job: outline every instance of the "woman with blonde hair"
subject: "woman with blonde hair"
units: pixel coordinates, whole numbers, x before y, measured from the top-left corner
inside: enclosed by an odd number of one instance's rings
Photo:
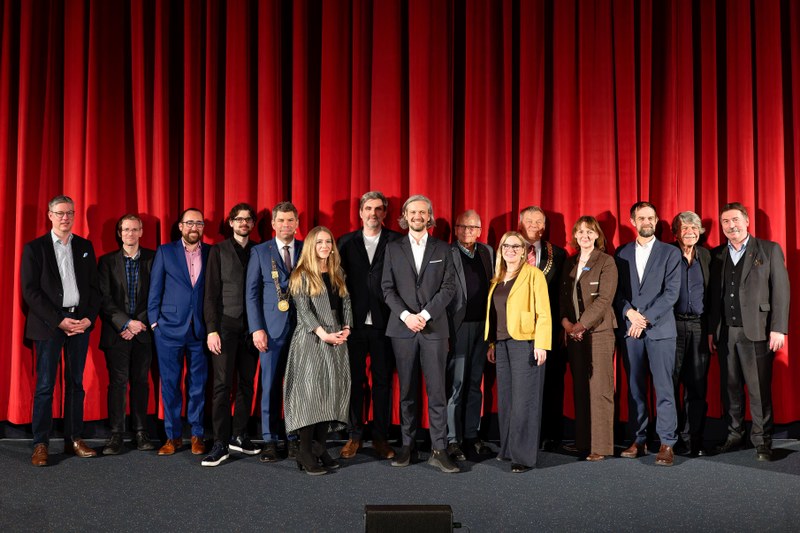
[[[340,263],[340,258],[332,233],[326,227],[317,226],[308,233],[300,258],[290,277],[289,288],[297,310],[297,325],[293,333],[285,374],[284,401],[286,432],[298,431],[300,448],[296,456],[298,467],[311,475],[325,474],[328,469],[338,468],[339,464],[328,454],[325,444],[328,433],[346,427],[349,409],[350,376],[346,341],[352,324],[351,304]]]
[[[529,244],[521,234],[511,230],[502,236],[497,253],[495,276],[492,280],[488,298],[485,337],[491,344],[486,358],[497,366],[498,415],[501,443],[498,460],[510,460],[512,473],[524,473],[536,466],[541,422],[546,351],[551,349],[552,329],[547,283],[544,274],[537,268],[529,265],[525,259]]]

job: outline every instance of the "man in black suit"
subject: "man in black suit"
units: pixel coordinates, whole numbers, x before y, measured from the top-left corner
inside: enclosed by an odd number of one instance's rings
[[[467,460],[462,445],[479,454],[487,454],[491,451],[478,437],[483,399],[481,387],[488,346],[484,338],[486,308],[490,281],[493,276],[493,250],[488,246],[477,241],[481,234],[481,219],[477,212],[468,209],[457,218],[455,227],[456,241],[450,246],[456,278],[455,295],[448,307],[451,343],[447,366],[448,406],[448,454],[455,460]]]
[[[155,252],[139,246],[143,227],[141,219],[133,214],[126,214],[117,222],[117,235],[121,242],[121,248],[100,258],[98,270],[100,290],[102,297],[102,325],[100,347],[104,352],[109,376],[109,384],[107,398],[111,437],[103,450],[103,455],[116,455],[122,451],[127,390],[130,384],[130,410],[136,445],[139,450],[150,450],[155,449],[146,431],[146,421],[149,392],[148,378],[152,359],[152,334],[148,327],[147,314],[147,300],[151,270]]]
[[[677,330],[676,359],[674,374],[675,398],[678,421],[678,441],[676,445],[681,452],[687,448],[691,456],[695,457],[704,455],[703,438],[707,407],[706,399],[709,358],[705,323],[706,299],[709,277],[710,252],[697,244],[704,230],[700,217],[690,210],[677,214],[672,222],[672,232],[676,239],[675,245],[681,250],[680,276],[681,282],[679,297],[674,309]],[[684,394],[680,394],[680,385],[684,387]]]
[[[362,444],[363,422],[365,418],[364,407],[370,393],[366,370],[367,355],[369,354],[372,380],[372,404],[373,410],[372,433],[373,447],[380,458],[391,459],[396,454],[388,443],[388,434],[391,421],[391,384],[394,361],[391,344],[386,334],[386,327],[389,316],[389,309],[384,300],[381,284],[386,244],[401,238],[401,234],[383,227],[383,222],[387,213],[388,201],[380,191],[369,191],[360,198],[359,215],[362,221],[362,229],[346,234],[339,239],[339,249],[353,312],[353,329],[347,341],[349,357],[351,380],[349,439],[340,452],[340,457],[347,459],[353,457]]]
[[[519,217],[519,231],[531,244],[527,254],[527,263],[538,268],[544,273],[547,283],[552,317],[559,317],[559,303],[563,265],[567,255],[564,249],[542,239],[546,229],[546,216],[542,208],[537,206],[530,206],[521,210]],[[564,381],[567,357],[562,345],[554,339],[561,339],[559,320],[553,320],[553,349],[547,353],[543,402],[541,436],[543,447],[546,451],[553,451],[560,445],[563,435],[563,411]]]
[[[22,295],[29,309],[27,316],[25,335],[35,343],[37,381],[34,399],[32,422],[34,452],[31,461],[34,466],[47,466],[49,437],[52,424],[52,408],[53,392],[63,351],[65,364],[64,373],[64,453],[72,453],[80,457],[94,457],[97,453],[82,441],[84,392],[83,376],[91,329],[99,311],[101,299],[97,279],[96,257],[91,242],[71,233],[75,218],[75,203],[69,196],[58,195],[49,202],[48,215],[53,230],[24,245],[21,267]]]
[[[247,455],[257,455],[261,450],[253,444],[246,434],[246,427],[251,415],[255,376],[259,355],[252,342],[248,329],[244,286],[250,252],[254,245],[249,237],[255,222],[255,210],[247,203],[239,203],[230,210],[228,222],[234,233],[231,237],[213,246],[210,251],[206,269],[206,283],[203,306],[207,332],[207,346],[212,356],[213,380],[212,421],[215,438],[211,453],[200,462],[202,466],[217,466],[229,457],[229,448]],[[238,375],[234,413],[231,418],[231,395],[234,373]]]
[[[403,444],[401,451],[392,461],[392,466],[407,467],[416,454],[417,406],[420,365],[424,374],[428,399],[429,425],[433,450],[428,463],[448,473],[461,471],[448,456],[446,450],[447,445],[446,386],[445,377],[448,347],[449,327],[446,308],[455,294],[455,275],[449,246],[444,242],[428,235],[428,229],[434,225],[433,207],[429,199],[421,195],[414,195],[405,201],[399,223],[402,228],[410,230],[407,236],[388,244],[386,248],[382,281],[383,294],[391,311],[388,321],[386,335],[391,337],[397,365],[400,388],[401,425]]]
[[[741,448],[744,437],[744,424],[745,402],[743,387],[747,385],[752,418],[751,441],[756,448],[757,460],[770,461],[772,456],[773,413],[771,391],[773,355],[783,347],[788,326],[790,294],[789,280],[782,250],[777,243],[752,237],[748,232],[749,220],[746,208],[739,202],[724,205],[720,212],[720,224],[728,242],[712,250],[711,267],[709,334],[709,346],[712,351],[718,347],[724,405],[728,422],[728,435],[726,441],[716,449],[721,453]]]

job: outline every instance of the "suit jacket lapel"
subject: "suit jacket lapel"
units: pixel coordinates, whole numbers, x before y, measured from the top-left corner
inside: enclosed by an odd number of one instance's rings
[[[420,272],[418,277],[421,278],[429,262],[434,250],[435,244],[430,236],[428,236],[422,260]]]
[[[476,249],[481,259],[487,276],[492,277],[493,268],[491,259],[489,251],[485,248],[479,244],[476,244]]]
[[[455,271],[458,277],[461,288],[462,293],[465,294],[467,293],[466,283],[463,266],[461,258],[461,252],[458,244],[454,244],[451,249]]]
[[[52,240],[52,235],[49,231],[45,238],[44,253],[44,258],[53,276],[61,283],[61,279],[56,257],[55,252],[54,244]]]
[[[363,263],[369,270],[371,270],[371,266],[365,245],[365,241],[363,235],[363,230],[359,230],[354,237],[354,244],[359,261]],[[381,243],[385,243],[384,232],[382,232],[377,248],[381,248]]]
[[[410,237],[407,235],[402,238],[401,243],[401,248],[403,252],[410,264],[412,270],[419,278],[419,272],[417,272],[416,266],[412,250],[411,251]]]
[[[750,272],[756,258],[760,252],[760,248],[756,240],[751,235],[743,258],[740,260],[743,262],[742,277],[742,282],[746,279]]]
[[[186,258],[184,245],[182,239],[175,242],[174,251],[176,259],[181,266],[180,270],[182,271],[184,278],[189,287],[192,287],[192,283]]]
[[[650,273],[653,269],[654,263],[660,259],[661,251],[661,242],[656,239],[653,243],[652,249],[647,261],[644,269],[642,278],[640,282],[640,286],[644,285],[647,278]],[[634,250],[634,265],[635,263],[635,248]],[[638,273],[637,276],[638,279]]]
[[[114,267],[115,275],[121,282],[123,290],[125,309],[128,310],[130,304],[128,295],[129,293],[129,289],[127,275],[125,269],[125,259],[122,250],[117,252],[114,262]]]

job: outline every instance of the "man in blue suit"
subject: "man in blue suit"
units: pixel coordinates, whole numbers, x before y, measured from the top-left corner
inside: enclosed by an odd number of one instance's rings
[[[635,431],[634,443],[620,455],[626,458],[635,458],[645,454],[648,419],[647,394],[647,367],[651,372],[657,400],[657,417],[656,428],[661,444],[656,460],[656,465],[669,466],[673,464],[673,447],[677,439],[677,415],[674,396],[673,373],[675,368],[677,331],[673,309],[680,294],[680,251],[675,247],[661,242],[654,237],[658,220],[655,205],[641,201],[633,205],[630,211],[631,222],[638,233],[636,240],[621,247],[617,253],[619,277],[615,305],[620,316],[619,324],[624,324],[625,365],[629,380],[630,419]]]
[[[262,392],[261,408],[262,414],[262,433],[265,444],[260,455],[260,462],[272,462],[278,460],[277,449],[282,400],[282,381],[291,337],[296,321],[295,309],[290,300],[288,286],[290,273],[300,257],[303,242],[294,238],[299,224],[298,210],[291,202],[281,202],[274,207],[272,214],[272,226],[276,234],[275,238],[253,247],[247,269],[245,288],[246,307],[249,326],[254,345],[260,353]]]
[[[188,365],[188,399],[187,417],[191,427],[191,452],[196,455],[205,454],[203,417],[208,364],[204,348],[206,333],[203,312],[206,261],[208,256],[209,246],[201,242],[204,228],[203,214],[199,209],[189,208],[182,213],[178,226],[182,237],[174,242],[162,245],[157,250],[151,272],[151,280],[148,301],[148,317],[153,331],[161,379],[161,390],[163,399],[166,442],[158,451],[158,455],[172,455],[182,444],[183,427],[181,420],[182,395],[180,384],[185,357]]]

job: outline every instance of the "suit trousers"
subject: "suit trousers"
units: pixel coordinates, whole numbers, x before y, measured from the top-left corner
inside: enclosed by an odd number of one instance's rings
[[[495,347],[497,382],[497,398],[500,439],[500,448],[498,458],[531,467],[536,466],[541,426],[543,396],[546,365],[530,364],[533,350],[533,342],[509,339],[496,342]]]
[[[615,344],[615,336],[611,330],[594,333],[586,333],[581,341],[568,340],[567,348],[573,381],[573,389],[575,416],[576,447],[579,451],[613,456],[614,445],[613,436],[614,412],[614,369],[613,360]]]
[[[146,420],[149,395],[149,385],[148,380],[152,359],[152,344],[139,342],[135,340],[119,340],[111,347],[105,351],[106,366],[108,370],[109,380],[107,399],[109,421],[112,434],[125,432],[126,398],[128,394],[128,385],[130,385],[130,411],[132,424],[131,429],[135,432],[146,430]],[[151,335],[147,330],[138,335]]]
[[[676,319],[677,334],[676,355],[676,362],[674,376],[674,384],[678,421],[677,429],[680,435],[702,444],[707,410],[707,379],[710,359],[708,351],[708,340],[700,318],[686,320]],[[680,385],[683,385],[683,394],[681,394]]]
[[[212,419],[215,440],[227,444],[232,436],[246,436],[247,424],[252,413],[255,375],[259,359],[259,355],[246,328],[233,328],[222,325],[219,332],[221,347],[221,354],[211,354],[213,374]],[[233,419],[231,415],[231,396],[235,374],[237,377]]]
[[[194,328],[190,327],[184,339],[177,340],[164,335],[157,326],[154,331],[154,336],[161,377],[161,391],[163,400],[165,432],[168,439],[182,438],[183,426],[181,418],[182,404],[181,381],[185,360],[187,368],[186,384],[188,394],[187,419],[191,426],[191,436],[204,437],[203,421],[205,402],[205,391],[208,375],[208,363],[203,341],[195,336]]]
[[[437,450],[445,450],[447,445],[447,419],[446,370],[448,346],[448,339],[427,339],[418,333],[411,338],[392,338],[392,344],[396,359],[400,389],[400,408],[403,446],[413,446],[418,425],[419,375],[420,366],[424,376],[428,402],[429,427],[432,447]]]
[[[290,340],[294,329],[294,325],[291,320],[287,320],[283,332],[277,337],[272,337],[268,332],[267,351],[259,353],[261,372],[262,395],[261,400],[262,437],[265,442],[274,442],[279,439],[283,399],[283,380],[287,363]]]
[[[747,384],[752,420],[751,441],[754,446],[764,444],[771,445],[773,430],[773,412],[771,392],[772,370],[774,354],[769,348],[767,341],[752,342],[745,336],[743,327],[723,327],[719,345],[720,372],[723,383],[723,393],[724,407],[727,417],[729,437],[741,439],[744,434],[745,397],[743,387]]]
[[[562,441],[564,421],[563,413],[564,383],[568,356],[557,340],[561,338],[563,330],[559,329],[553,331],[553,350],[547,350],[546,373],[544,387],[541,436],[541,440],[547,440],[558,442]]]
[[[481,387],[488,345],[484,338],[485,322],[463,322],[451,340],[452,350],[448,357],[447,368],[447,380],[448,400],[447,407],[448,429],[447,437],[449,442],[460,442],[464,439],[477,439],[480,422],[483,399]]]
[[[633,428],[635,442],[642,444],[646,443],[649,418],[647,401],[648,391],[647,371],[649,366],[655,390],[657,410],[656,430],[662,445],[673,446],[677,440],[677,414],[675,405],[673,376],[675,365],[675,356],[676,338],[654,339],[647,337],[645,332],[642,338],[625,337],[626,352],[624,361],[629,383],[629,420]]]
[[[372,423],[372,440],[387,440],[391,421],[391,387],[395,362],[390,340],[385,334],[384,330],[367,325],[352,330],[347,340],[351,380],[351,389],[348,431],[353,440],[362,440],[363,424],[366,419],[365,406],[370,402],[370,387],[367,375],[367,357],[369,354],[372,383],[371,397],[373,414]]]
[[[33,444],[48,444],[52,425],[52,412],[53,394],[63,351],[64,359],[64,439],[77,439],[82,437],[84,401],[83,377],[90,335],[88,332],[72,336],[66,336],[60,328],[54,335],[53,339],[35,341],[37,378],[34,399],[32,422]]]

